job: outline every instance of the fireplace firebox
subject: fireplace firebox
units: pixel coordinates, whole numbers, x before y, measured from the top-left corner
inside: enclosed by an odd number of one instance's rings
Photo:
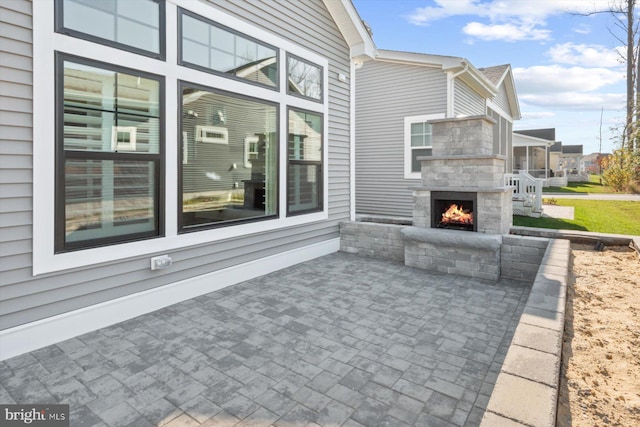
[[[477,203],[477,193],[473,192],[457,192],[431,191],[431,210],[432,214],[431,223],[431,228],[439,228],[477,232],[477,217],[475,211]]]

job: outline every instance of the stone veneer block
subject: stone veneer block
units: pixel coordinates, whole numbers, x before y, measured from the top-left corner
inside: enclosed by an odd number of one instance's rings
[[[442,119],[430,121],[432,125],[432,152],[434,156],[446,155],[491,154],[493,150],[493,128],[495,121],[491,117],[485,116],[470,116],[472,117]]]
[[[405,265],[431,271],[465,276],[496,281],[500,276],[500,250],[502,239],[502,235],[489,235],[470,232],[436,229],[427,229],[415,227],[406,227],[402,231],[405,241]]]

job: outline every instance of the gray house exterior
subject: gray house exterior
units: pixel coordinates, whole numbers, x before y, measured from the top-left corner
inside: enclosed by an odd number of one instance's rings
[[[179,1],[149,0],[137,9],[128,2],[118,2],[124,10],[97,10],[75,1],[3,0],[0,4],[0,359],[4,359],[301,262],[339,250],[339,222],[354,217],[354,84],[356,67],[375,56],[375,46],[349,0],[269,1]],[[115,34],[102,24],[119,21]],[[197,31],[225,37],[198,37]],[[304,79],[296,72],[296,66],[304,67]],[[236,66],[216,67],[227,62]]]
[[[356,210],[358,214],[411,217],[413,198],[410,188],[420,184],[420,163],[416,157],[430,155],[430,131],[429,120],[470,116],[488,115],[496,121],[494,128],[494,152],[507,158],[505,173],[511,170],[512,123],[521,117],[510,65],[477,69],[467,60],[462,58],[385,50],[379,49],[377,59],[366,63],[357,71],[356,106]]]

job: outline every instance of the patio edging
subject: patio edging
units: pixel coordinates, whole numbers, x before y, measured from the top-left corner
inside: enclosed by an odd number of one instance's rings
[[[566,295],[571,263],[570,252],[570,240],[552,239],[549,243],[535,279],[526,305],[506,356],[482,421],[480,425],[486,427],[500,425],[545,427],[555,425],[560,371]]]

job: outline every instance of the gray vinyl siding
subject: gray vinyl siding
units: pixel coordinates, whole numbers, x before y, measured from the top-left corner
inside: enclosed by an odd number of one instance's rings
[[[419,180],[408,180],[404,178],[404,117],[411,116],[442,113],[446,113],[446,74],[440,69],[378,61],[366,62],[357,72],[356,97],[356,213],[404,216],[412,216],[412,192],[407,188],[421,184]]]
[[[27,1],[0,2],[0,284],[6,284],[16,270],[30,272],[32,240],[32,129],[32,42],[31,3]],[[3,286],[0,290],[0,298],[7,298]],[[0,323],[4,326],[4,322],[0,317]],[[2,303],[1,311],[6,304]]]
[[[498,89],[499,89],[497,96],[492,101],[498,106],[505,112],[511,116],[512,112],[509,104],[507,92],[504,84],[501,84]]]
[[[472,89],[464,82],[458,79],[455,80],[454,105],[454,115],[458,116],[459,115],[472,116],[485,114],[486,106],[485,98],[480,95]]]
[[[0,1],[0,48],[2,52],[2,68],[0,72],[1,146],[0,221],[0,328],[4,329],[212,272],[301,247],[339,237],[338,222],[349,218],[349,165],[350,107],[349,85],[332,77],[342,72],[351,82],[349,49],[321,0],[283,0],[242,2],[226,0],[216,0],[212,5],[328,58],[329,62],[329,127],[325,132],[325,141],[328,145],[329,157],[324,164],[324,171],[329,177],[328,200],[329,220],[212,243],[170,251],[174,264],[169,270],[149,271],[149,255],[84,268],[32,277],[32,140],[31,3],[27,0]]]

